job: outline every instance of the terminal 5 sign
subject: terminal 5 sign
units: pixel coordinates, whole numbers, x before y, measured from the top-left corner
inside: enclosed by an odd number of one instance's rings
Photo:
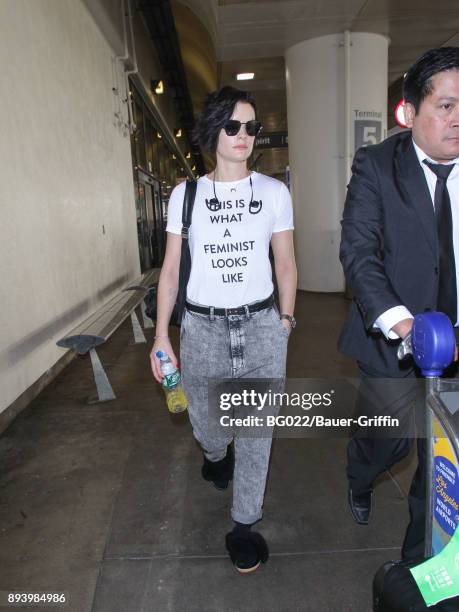
[[[262,132],[255,140],[255,147],[259,149],[268,148],[280,148],[288,146],[288,135],[286,131],[282,132],[269,132],[271,133]]]
[[[353,109],[354,131],[354,147],[355,151],[362,147],[377,144],[382,141],[382,112],[373,110],[369,110]]]
[[[355,151],[361,147],[379,143],[382,139],[382,113],[377,111],[372,111],[356,109],[353,112],[354,131]],[[281,132],[262,132],[255,140],[255,145],[256,149],[284,148],[288,147],[288,133],[285,131]]]

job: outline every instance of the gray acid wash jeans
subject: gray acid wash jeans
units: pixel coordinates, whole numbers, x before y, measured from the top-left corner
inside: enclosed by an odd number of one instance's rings
[[[285,380],[288,332],[282,324],[276,309],[272,307],[252,314],[240,316],[210,316],[196,313],[186,310],[181,328],[181,345],[180,349],[183,385],[189,402],[189,414],[194,436],[202,447],[206,457],[211,461],[218,461],[226,455],[227,446],[233,438],[232,431],[225,432],[211,433],[208,426],[208,379],[264,378]],[[252,524],[261,518],[272,437],[240,437],[236,435],[234,439],[235,457],[235,467],[233,481],[233,503],[231,514],[234,521],[246,524]]]

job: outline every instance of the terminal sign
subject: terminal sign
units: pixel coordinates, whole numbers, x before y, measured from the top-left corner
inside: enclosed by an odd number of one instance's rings
[[[378,111],[371,111],[358,109],[354,109],[353,113],[354,125],[354,143],[356,152],[361,147],[377,144],[382,141],[382,113]]]

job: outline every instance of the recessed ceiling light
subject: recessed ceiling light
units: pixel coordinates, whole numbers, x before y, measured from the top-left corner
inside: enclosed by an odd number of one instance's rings
[[[250,80],[254,79],[255,73],[251,72],[253,73],[239,73],[236,75],[236,79],[239,80]]]

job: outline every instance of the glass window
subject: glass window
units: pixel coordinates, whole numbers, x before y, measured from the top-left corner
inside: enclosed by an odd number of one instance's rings
[[[146,156],[146,168],[151,174],[155,174],[154,170],[154,129],[152,124],[148,117],[145,117],[145,134]]]
[[[147,170],[145,143],[144,120],[144,116],[142,110],[142,108],[138,102],[134,99],[133,106],[134,116],[134,120],[136,127],[134,134],[134,139],[136,147],[136,153],[137,165]]]
[[[163,261],[166,240],[165,227],[167,220],[167,207],[172,189],[185,177],[184,171],[161,135],[151,112],[135,88],[131,82],[133,118],[137,128],[131,136],[131,149],[133,166],[140,168],[140,172],[134,172],[134,179],[135,197],[139,243],[139,254],[142,270],[153,265],[158,266]]]

